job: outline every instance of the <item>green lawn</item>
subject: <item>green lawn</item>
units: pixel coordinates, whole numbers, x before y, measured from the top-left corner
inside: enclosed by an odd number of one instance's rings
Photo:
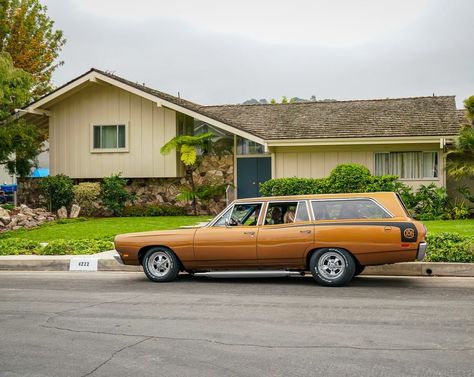
[[[28,230],[22,230],[0,234],[0,238],[12,237],[41,242],[47,242],[58,239],[72,240],[85,239],[105,239],[112,240],[115,235],[123,233],[156,230],[174,229],[184,225],[195,225],[196,223],[209,220],[212,216],[164,216],[162,217],[131,217],[64,220],[57,222],[47,224],[39,228]],[[474,236],[474,218],[469,220],[429,221],[422,222],[426,225],[429,234],[434,234],[444,232],[456,232],[461,234]]]
[[[423,221],[428,230],[428,234],[435,234],[443,232],[455,232],[461,234],[470,236],[474,236],[474,219],[468,219],[466,220],[445,220],[427,221]]]
[[[42,242],[47,242],[58,239],[74,240],[83,239],[108,239],[112,240],[115,235],[123,233],[158,230],[174,229],[184,225],[194,225],[199,222],[207,221],[213,216],[164,216],[160,217],[131,217],[109,218],[62,220],[57,223],[50,223],[36,229],[7,232],[0,235],[0,238],[11,237],[25,239]]]

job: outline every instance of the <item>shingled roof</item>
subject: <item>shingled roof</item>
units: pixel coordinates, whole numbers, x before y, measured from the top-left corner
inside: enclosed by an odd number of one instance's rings
[[[205,108],[207,112],[224,121],[231,122],[240,128],[255,133],[266,140],[285,139],[311,139],[377,137],[443,136],[456,135],[460,128],[454,96],[439,96],[393,99],[317,102],[284,104],[209,106]]]
[[[456,108],[454,96],[439,96],[385,99],[276,104],[230,105],[203,106],[125,79],[107,72],[92,68],[90,71],[57,89],[58,90],[92,72],[96,72],[181,107],[241,130],[265,140],[296,139],[356,138],[373,137],[449,136],[458,135],[460,127],[460,114]]]
[[[459,115],[456,109],[455,96],[438,96],[386,99],[276,104],[230,105],[203,106],[133,82],[100,70],[94,69],[96,71],[175,104],[252,134],[266,140],[291,139],[357,138],[370,137],[450,136],[458,134],[460,128]]]

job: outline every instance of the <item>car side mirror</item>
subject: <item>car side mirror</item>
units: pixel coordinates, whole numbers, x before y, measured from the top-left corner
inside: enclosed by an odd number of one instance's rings
[[[228,218],[226,218],[225,221],[225,226],[226,228],[230,226],[230,222]]]

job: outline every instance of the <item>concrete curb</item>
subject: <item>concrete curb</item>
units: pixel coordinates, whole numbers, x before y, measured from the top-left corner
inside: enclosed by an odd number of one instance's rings
[[[404,276],[440,276],[463,277],[474,277],[474,263],[452,263],[430,262],[410,262],[406,263],[399,263],[390,265],[368,266],[365,270],[362,275],[381,275]]]
[[[128,266],[120,264],[113,258],[111,252],[108,252],[99,254],[86,256],[6,256],[0,257],[0,271],[69,271],[70,260],[74,258],[98,258],[97,271],[115,271],[138,272],[144,271],[141,266]],[[368,266],[365,270],[362,275],[379,275],[402,276],[430,276],[463,277],[474,277],[474,263],[444,263],[422,262],[409,262],[389,265],[372,266]]]

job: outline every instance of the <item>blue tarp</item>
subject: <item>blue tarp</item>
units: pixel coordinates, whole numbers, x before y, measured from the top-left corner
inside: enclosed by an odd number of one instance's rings
[[[31,176],[31,177],[36,178],[46,177],[49,176],[49,169],[47,168],[36,168],[33,172]]]
[[[16,191],[17,191],[17,186],[16,184],[12,184],[10,185],[0,185],[0,190],[6,193],[12,193]]]

